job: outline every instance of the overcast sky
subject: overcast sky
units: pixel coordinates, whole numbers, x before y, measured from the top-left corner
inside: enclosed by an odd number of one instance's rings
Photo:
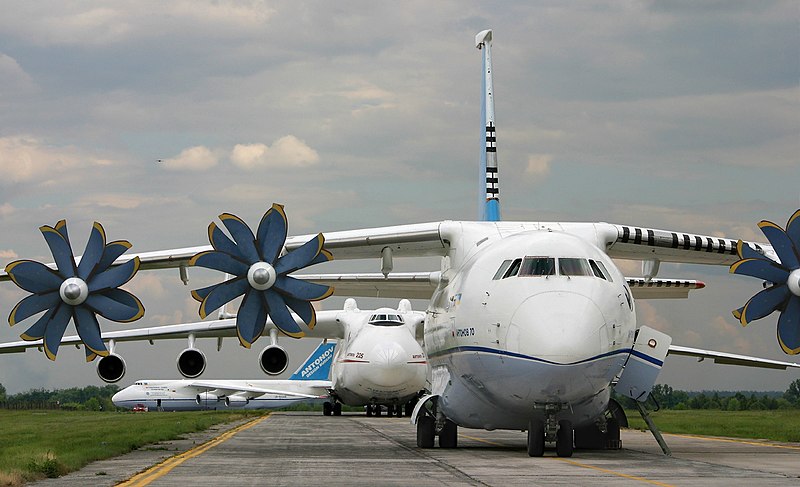
[[[480,123],[481,53],[473,46],[476,32],[494,29],[494,74],[503,219],[511,220],[602,221],[764,241],[755,224],[765,218],[783,225],[800,203],[800,3],[793,1],[564,2],[560,1],[238,2],[189,0],[168,2],[0,1],[0,266],[19,258],[53,261],[38,227],[66,217],[75,252],[82,252],[93,221],[104,223],[109,240],[130,239],[134,252],[207,244],[206,226],[222,212],[235,213],[254,225],[273,202],[285,203],[292,234],[450,219],[474,219],[477,213],[476,174],[483,130]],[[756,279],[729,276],[727,268],[665,265],[658,277],[701,279],[709,286],[686,301],[638,301],[639,321],[671,334],[677,344],[788,360],[776,342],[776,314],[742,328],[729,313],[762,288]],[[80,350],[64,347],[54,364],[35,352],[0,356],[0,381],[12,393],[30,389],[102,384]],[[134,327],[198,320],[197,305],[187,290],[212,283],[215,275],[192,270],[190,287],[182,286],[175,271],[141,273],[125,287],[142,298],[148,312]],[[677,388],[783,390],[800,372],[757,371],[669,357],[660,380]],[[175,357],[185,343],[120,344],[129,368],[122,387],[138,378],[176,378]],[[199,343],[210,359],[204,378],[261,378],[256,362],[261,341],[249,352],[230,339],[218,354],[212,340]],[[26,293],[9,283],[0,285],[2,319]],[[30,321],[12,328],[0,324],[0,341],[18,340]],[[316,343],[293,344],[292,369]],[[430,270],[427,263],[397,263],[400,269]],[[639,263],[621,263],[626,276],[639,274]],[[341,298],[325,300],[324,308],[341,307]],[[124,328],[107,320],[100,325],[107,331]],[[378,262],[363,264],[358,269],[378,271]],[[362,309],[380,302],[361,299]]]

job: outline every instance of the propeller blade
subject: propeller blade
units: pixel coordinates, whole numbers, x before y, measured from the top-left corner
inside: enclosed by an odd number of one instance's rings
[[[777,332],[778,340],[784,352],[791,355],[795,355],[800,354],[800,298],[793,296],[787,304],[778,321]]]
[[[762,318],[781,308],[783,304],[791,294],[786,285],[775,285],[761,291],[752,297],[745,305],[741,311],[740,323],[745,326],[751,321]]]
[[[99,270],[104,270],[111,266],[115,260],[132,247],[131,243],[125,240],[119,240],[108,243],[105,247],[102,258],[95,268]]]
[[[49,321],[46,325],[46,329],[44,335],[44,350],[47,357],[51,360],[55,361],[61,339],[72,316],[72,306],[62,303],[60,303]]]
[[[90,350],[94,355],[107,356],[108,352],[102,339],[99,324],[95,315],[92,311],[83,306],[75,306],[73,309],[73,315],[75,322],[77,331],[86,348]]]
[[[53,291],[43,294],[33,294],[20,301],[12,310],[8,319],[10,325],[13,326],[17,323],[26,319],[38,313],[49,309],[57,305],[61,300],[60,296],[58,291]]]
[[[781,261],[781,264],[786,268],[792,270],[800,267],[800,261],[794,247],[792,241],[784,230],[780,226],[768,221],[761,221],[758,225],[773,247]]]
[[[741,239],[737,243],[737,252],[741,260],[754,258],[757,259],[763,259],[766,257],[752,248],[752,247],[745,243]]]
[[[76,268],[71,248],[69,242],[64,235],[54,228],[49,226],[42,226],[40,229],[50,249],[53,256],[60,275],[65,278],[75,277],[76,272]]]
[[[136,257],[116,267],[112,267],[91,277],[87,283],[89,292],[92,293],[118,287],[126,283],[135,275],[139,268],[140,264],[140,258]]]
[[[800,249],[800,209],[798,209],[789,219],[786,226],[786,233],[794,245],[795,250]]]
[[[313,265],[320,263],[334,260],[334,257],[332,253],[325,249],[322,249],[318,255],[309,263],[307,267]]]
[[[144,314],[144,308],[139,299],[126,291],[118,289],[114,289],[103,293],[93,293],[89,295],[84,304],[90,308],[91,310],[107,319],[117,322],[127,323],[140,319]]]
[[[268,263],[274,263],[285,243],[287,235],[288,221],[283,206],[278,204],[273,204],[271,208],[265,213],[260,222],[257,231],[257,240],[261,257]]]
[[[333,293],[333,287],[303,281],[287,276],[278,275],[274,287],[282,293],[294,298],[307,301],[314,301],[321,300],[328,297]]]
[[[85,281],[91,275],[102,258],[106,245],[106,237],[104,229],[100,223],[94,222],[92,230],[84,252],[78,265],[77,272],[77,277]]]
[[[236,321],[237,333],[239,339],[242,346],[246,348],[251,348],[252,343],[256,341],[259,337],[264,328],[267,317],[267,310],[259,292],[247,286],[249,290],[245,295],[237,313]]]
[[[741,260],[730,266],[730,273],[745,275],[762,279],[773,283],[782,284],[786,282],[790,273],[776,262],[769,259],[761,258],[757,258]]]
[[[271,290],[267,290],[262,292],[267,302],[269,309],[269,316],[278,329],[287,335],[296,338],[303,337],[305,334],[295,321],[288,309],[285,302],[280,294]]]
[[[276,273],[281,274],[285,274],[290,273],[308,266],[321,252],[325,241],[324,236],[320,233],[315,237],[296,249],[279,258],[275,266]]]
[[[58,290],[64,280],[57,272],[38,262],[30,260],[18,260],[6,266],[5,271],[16,284],[24,290],[33,293],[45,293],[54,290]]]
[[[41,340],[44,337],[47,325],[53,316],[59,305],[59,304],[45,312],[28,330],[19,336],[24,340],[29,341]]]
[[[224,213],[218,216],[222,222],[231,234],[237,245],[238,253],[243,256],[245,261],[250,265],[261,260],[256,249],[255,242],[255,237],[247,224],[238,217],[228,213]]]
[[[246,261],[246,258],[242,255],[237,246],[213,221],[208,228],[208,236],[213,248],[218,251],[229,254],[242,261]]]
[[[216,251],[206,251],[197,254],[189,260],[189,265],[203,267],[216,270],[230,274],[239,276],[246,275],[250,266],[228,254]]]
[[[300,300],[286,296],[282,296],[283,299],[288,306],[305,322],[309,329],[313,329],[316,323],[316,314],[313,305],[309,302]]]
[[[238,277],[219,284],[212,289],[210,291],[201,302],[199,313],[202,319],[205,319],[209,313],[217,309],[251,289],[246,277]]]
[[[214,284],[209,286],[191,291],[192,297],[199,302],[202,302],[205,298],[218,284]]]

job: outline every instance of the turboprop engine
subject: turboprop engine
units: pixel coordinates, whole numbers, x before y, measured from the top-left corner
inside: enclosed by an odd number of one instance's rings
[[[272,344],[263,349],[259,356],[259,365],[264,372],[269,375],[278,375],[285,371],[288,365],[288,354],[284,348],[276,344]]]
[[[108,383],[114,383],[120,380],[124,376],[126,369],[126,364],[123,358],[119,355],[112,352],[108,355],[100,359],[97,364],[96,369],[98,376],[104,381]]]

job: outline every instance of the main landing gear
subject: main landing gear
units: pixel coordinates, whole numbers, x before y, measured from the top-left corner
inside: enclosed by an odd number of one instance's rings
[[[342,407],[341,403],[337,402],[332,403],[327,400],[323,405],[323,414],[326,416],[341,416],[342,411]]]
[[[432,405],[431,409],[424,408],[417,420],[417,446],[420,448],[433,448],[435,444],[435,437],[439,435],[439,448],[457,448],[457,425],[452,421],[448,419],[437,410],[435,401],[431,401]]]

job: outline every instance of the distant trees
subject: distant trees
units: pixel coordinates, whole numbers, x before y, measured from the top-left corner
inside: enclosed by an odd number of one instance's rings
[[[800,408],[800,378],[791,383],[786,391],[782,394],[778,392],[770,393],[758,393],[750,391],[714,391],[692,392],[677,390],[666,384],[656,384],[651,391],[652,400],[662,409],[706,409],[732,411],[785,409]],[[615,398],[624,408],[634,408],[633,400],[615,393]]]
[[[4,386],[0,382],[0,402],[4,402],[6,399],[6,390]]]
[[[26,408],[57,407],[62,409],[83,410],[115,410],[111,397],[120,390],[117,385],[108,385],[100,387],[94,386],[89,386],[81,388],[72,388],[57,390],[35,389],[13,395],[6,395],[4,389],[0,384],[0,407],[15,408]]]

